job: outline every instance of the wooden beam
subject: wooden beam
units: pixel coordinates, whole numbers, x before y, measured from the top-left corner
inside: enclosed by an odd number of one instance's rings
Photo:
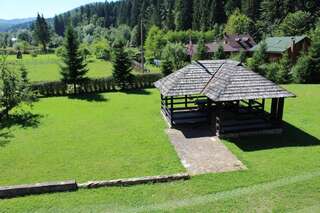
[[[174,118],[174,108],[173,110],[174,104],[173,106],[174,103],[173,102],[174,100],[172,95],[170,98],[170,107],[171,121],[171,126],[173,126]]]
[[[284,102],[284,98],[279,98],[278,101],[277,116],[277,121],[281,123],[283,118]]]

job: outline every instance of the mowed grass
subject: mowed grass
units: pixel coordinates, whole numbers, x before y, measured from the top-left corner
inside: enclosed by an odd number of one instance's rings
[[[11,55],[7,58],[9,63],[20,63],[24,64],[28,71],[28,76],[31,82],[46,81],[54,81],[62,79],[60,73],[60,68],[59,64],[61,63],[61,59],[54,54],[48,54],[46,55],[38,55],[37,57],[33,57],[30,55],[23,55],[23,60],[17,60],[15,56]],[[92,56],[88,62],[88,72],[86,75],[87,77],[94,78],[107,77],[112,75],[113,66],[111,62],[97,59]],[[153,72],[160,72],[160,68],[152,65],[147,65],[147,68]],[[137,73],[134,69],[132,73]]]
[[[236,172],[195,176],[191,180],[172,183],[119,188],[106,188],[94,190],[81,190],[77,192],[52,194],[6,200],[0,201],[0,211],[7,212],[144,212],[289,212],[319,212],[320,208],[319,204],[320,194],[319,188],[320,180],[320,130],[319,126],[320,120],[320,85],[287,85],[286,88],[299,96],[294,99],[287,99],[285,105],[285,117],[286,125],[284,134],[280,136],[264,136],[225,141],[225,145],[247,166],[248,170]],[[153,103],[152,108],[158,108],[157,104],[159,101],[157,95],[144,96]],[[301,176],[309,178],[296,178]],[[147,130],[142,133],[147,135]],[[151,93],[157,93],[153,89]],[[144,124],[142,128],[148,128]],[[162,130],[157,133],[161,134]],[[110,104],[112,100],[110,96]]]
[[[61,59],[59,59],[56,55],[52,54],[48,54],[46,55],[38,55],[37,57],[33,57],[30,55],[23,55],[23,60],[17,60],[15,56],[9,56],[7,61],[12,63],[16,62],[24,64],[28,71],[29,79],[34,82],[39,81],[53,81],[61,79],[60,70],[59,64],[61,63]],[[88,66],[89,70],[87,74],[88,77],[104,77],[112,75],[112,66],[111,62],[92,58]]]
[[[91,180],[98,180],[177,173],[184,171],[164,131],[165,124],[160,115],[158,99],[159,95],[154,89],[131,94],[121,93],[109,93],[98,95],[83,96],[80,100],[66,97],[42,99],[33,107],[31,119],[17,118],[17,124],[8,123],[7,128],[1,130],[2,134],[7,134],[6,138],[2,137],[0,143],[0,185],[4,185],[30,183],[74,179],[80,182]]]

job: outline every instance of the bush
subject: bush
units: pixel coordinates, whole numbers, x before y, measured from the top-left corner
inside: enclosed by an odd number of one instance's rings
[[[302,55],[298,60],[296,64],[293,68],[293,79],[295,83],[307,83],[312,82],[312,72],[310,68],[311,61],[308,55]]]
[[[109,43],[108,40],[104,39],[101,39],[94,41],[92,47],[93,45],[94,55],[95,55],[97,59],[110,60],[111,56]]]
[[[168,43],[164,48],[162,52],[162,60],[166,60],[171,62],[175,71],[183,67],[187,62],[189,60],[187,55],[187,51],[185,47],[185,46],[180,43]]]

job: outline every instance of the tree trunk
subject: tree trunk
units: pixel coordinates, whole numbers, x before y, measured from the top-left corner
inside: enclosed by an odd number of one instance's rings
[[[74,88],[74,94],[77,94],[76,85],[76,83],[73,84]]]

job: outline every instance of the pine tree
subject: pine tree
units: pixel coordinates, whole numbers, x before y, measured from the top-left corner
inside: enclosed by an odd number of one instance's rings
[[[266,73],[265,66],[268,61],[267,50],[267,45],[265,41],[263,41],[258,47],[256,51],[254,53],[252,58],[248,59],[248,64],[249,68],[258,73],[262,75],[265,75]]]
[[[225,53],[224,52],[224,47],[221,45],[219,45],[218,49],[214,54],[214,59],[218,60],[223,59],[227,58],[226,57]]]
[[[175,14],[176,14],[175,20],[176,30],[187,30],[192,28],[192,16],[193,12],[192,9],[193,9],[192,5],[193,1],[191,0],[176,0]]]
[[[165,59],[161,61],[161,71],[164,76],[166,76],[172,73],[174,69],[174,67],[171,61],[167,59]]]
[[[38,14],[35,22],[34,29],[34,35],[37,41],[41,43],[43,47],[43,51],[46,52],[47,50],[47,43],[49,43],[50,39],[50,34],[49,27],[44,17],[39,14]]]
[[[291,72],[292,64],[289,57],[288,53],[285,53],[282,57],[279,62],[279,69],[277,73],[276,80],[277,83],[281,83],[283,84],[290,83],[291,81]]]
[[[204,38],[200,38],[197,44],[197,48],[196,59],[199,60],[203,60],[207,59],[207,47],[206,47]]]
[[[114,52],[113,69],[113,76],[114,80],[118,87],[120,87],[122,90],[127,88],[128,84],[132,83],[133,79],[133,74],[131,73],[132,69],[131,59],[130,59],[129,55],[125,50],[123,45],[120,44],[114,48]]]
[[[74,93],[78,93],[76,88],[78,84],[85,80],[85,75],[88,71],[86,62],[80,51],[80,45],[77,34],[74,30],[70,23],[66,30],[65,34],[65,38],[63,46],[65,50],[64,52],[63,50],[62,56],[63,64],[61,64],[61,70],[62,80],[66,82],[67,83],[73,84],[74,89]]]

